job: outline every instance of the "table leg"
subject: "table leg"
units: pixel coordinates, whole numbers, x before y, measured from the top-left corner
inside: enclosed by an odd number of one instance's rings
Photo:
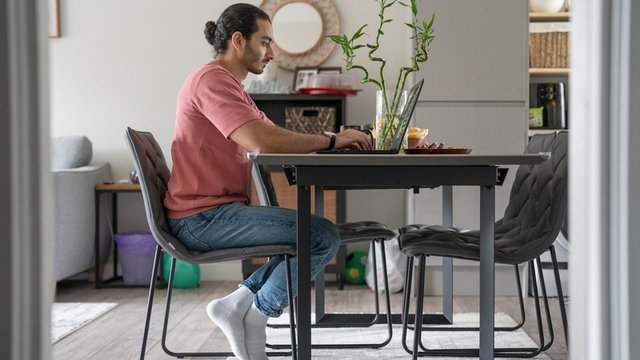
[[[442,306],[443,314],[451,324],[453,321],[453,259],[445,257],[442,260],[442,271],[443,291]],[[442,186],[442,206],[443,226],[453,226],[453,209],[452,199],[453,193],[452,186]]]
[[[320,321],[325,314],[325,273],[323,269],[316,276],[314,280],[315,284],[315,307],[316,323]],[[314,213],[319,216],[324,216],[324,195],[322,186],[315,186],[314,191],[315,209]]]
[[[297,283],[298,287],[297,308],[297,316],[298,322],[297,326],[298,344],[298,360],[311,360],[311,322],[310,315],[311,311],[310,266],[310,192],[309,187],[303,186],[298,186],[297,197]]]
[[[100,257],[100,198],[101,194],[97,192],[94,192],[95,220],[95,231],[94,246],[95,268],[95,282],[94,286],[98,290],[101,286]]]
[[[495,209],[495,186],[481,186],[480,191],[480,300],[480,352],[479,357],[481,360],[494,359],[494,335],[495,285],[494,244],[495,240],[494,235]]]
[[[113,258],[113,277],[115,280],[118,276],[117,268],[118,260],[118,256],[117,245],[115,241],[115,236],[118,227],[117,222],[118,218],[117,217],[117,192],[112,192],[112,230],[113,241],[112,239],[114,249]]]

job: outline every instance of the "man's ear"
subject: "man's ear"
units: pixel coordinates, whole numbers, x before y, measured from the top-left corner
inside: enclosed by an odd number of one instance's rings
[[[237,31],[232,34],[230,41],[231,39],[231,45],[235,48],[236,52],[238,52],[244,49],[244,44],[246,40],[242,34],[241,32]]]

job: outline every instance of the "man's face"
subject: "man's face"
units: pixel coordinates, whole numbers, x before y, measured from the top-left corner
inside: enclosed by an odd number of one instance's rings
[[[272,47],[273,38],[272,25],[268,20],[257,19],[258,31],[253,34],[250,39],[248,39],[240,58],[248,71],[255,74],[261,74],[268,63],[270,61],[274,58],[274,53]]]

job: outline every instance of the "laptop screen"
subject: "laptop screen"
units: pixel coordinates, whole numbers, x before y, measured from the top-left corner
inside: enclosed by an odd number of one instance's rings
[[[423,87],[424,79],[421,79],[416,85],[411,88],[409,92],[407,101],[400,116],[400,121],[397,132],[391,144],[390,148],[393,150],[399,150],[401,146],[405,134],[409,126],[410,121],[419,97],[422,87]]]

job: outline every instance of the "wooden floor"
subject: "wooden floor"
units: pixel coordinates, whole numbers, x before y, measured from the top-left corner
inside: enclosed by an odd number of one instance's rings
[[[53,359],[59,360],[116,359],[138,359],[147,299],[147,289],[139,288],[115,288],[94,290],[85,283],[74,282],[59,284],[56,294],[56,302],[117,302],[118,306],[101,317],[53,345],[52,349]],[[174,351],[229,351],[224,336],[207,317],[204,310],[207,303],[213,299],[221,297],[233,291],[237,285],[233,282],[204,282],[198,289],[174,290],[170,327],[168,334],[168,348]],[[367,312],[373,308],[372,293],[366,286],[347,285],[343,291],[339,291],[331,284],[327,284],[327,309],[338,312]],[[154,311],[151,322],[146,359],[171,359],[162,351],[160,343],[166,291],[157,290]],[[554,345],[545,353],[553,359],[568,359],[557,302],[555,298],[551,302],[553,324],[556,337]],[[506,313],[515,319],[519,318],[517,297],[498,297],[496,301],[496,311]],[[455,297],[454,312],[478,312],[478,297]],[[528,321],[524,329],[532,338],[536,339],[535,315],[532,298],[528,298],[526,306]],[[392,294],[392,312],[401,312],[402,294]],[[441,299],[437,297],[427,297],[424,305],[434,310],[440,308]]]

